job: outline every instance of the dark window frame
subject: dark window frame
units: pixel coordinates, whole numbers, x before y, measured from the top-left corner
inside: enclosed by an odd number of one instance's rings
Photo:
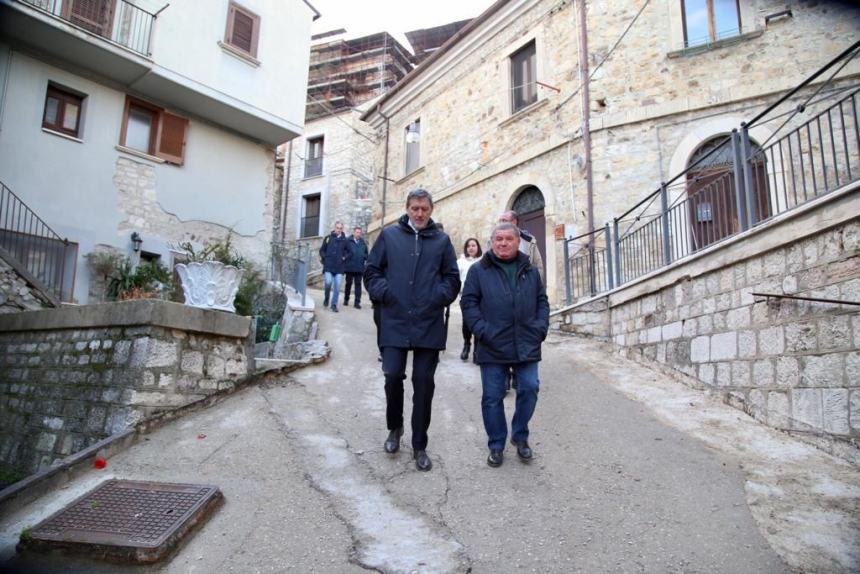
[[[260,16],[237,3],[231,0],[229,4],[224,43],[234,49],[253,58],[257,58],[260,28],[261,20]],[[244,17],[249,19],[251,24],[251,29],[250,38],[247,39],[247,43],[238,43],[235,37],[237,17]]]
[[[538,98],[537,91],[537,41],[534,39],[521,46],[509,56],[510,77],[510,97],[511,115],[536,103]],[[518,65],[527,64],[522,82],[518,83]],[[525,58],[521,57],[525,54]]]
[[[325,151],[325,136],[321,135],[306,139],[306,157],[304,163],[304,177],[308,178],[322,175],[323,171],[323,166]]]
[[[321,198],[320,193],[303,196],[302,211],[301,225],[299,230],[300,234],[300,238],[311,237],[315,237],[320,235]],[[316,205],[316,213],[313,215],[308,215],[308,205],[313,203]],[[315,219],[316,227],[315,233],[308,233],[308,225],[313,223]]]
[[[43,112],[42,127],[49,130],[80,139],[81,124],[83,113],[83,104],[86,96],[74,92],[49,82],[46,92]],[[78,111],[74,129],[69,129],[64,127],[64,123],[66,111],[66,104],[70,103],[77,105]],[[56,123],[50,123],[47,117],[48,107],[48,101],[52,98],[59,100]]]

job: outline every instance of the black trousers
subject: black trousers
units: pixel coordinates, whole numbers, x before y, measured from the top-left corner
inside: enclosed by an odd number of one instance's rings
[[[435,372],[438,362],[439,351],[435,349],[384,347],[382,351],[383,355],[383,372],[385,376],[386,410],[387,428],[391,430],[403,427],[404,384],[408,353],[411,349],[413,356],[412,384],[413,392],[411,424],[412,428],[412,447],[416,450],[426,450],[428,439],[427,432],[430,424],[432,405],[435,388]]]
[[[355,283],[355,304],[360,304],[361,300],[362,290],[361,282],[362,282],[363,273],[359,272],[346,272],[345,288],[344,293],[344,305],[347,305],[350,295],[352,283]]]
[[[464,322],[462,326],[462,332],[464,344],[471,344],[472,334],[465,322]]]

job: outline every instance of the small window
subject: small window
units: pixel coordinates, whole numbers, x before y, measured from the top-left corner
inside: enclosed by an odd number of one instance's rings
[[[535,42],[534,40],[510,56],[511,76],[511,112],[514,113],[536,102],[537,98],[536,71],[536,49]]]
[[[420,168],[420,146],[421,124],[420,119],[417,119],[412,122],[405,129],[404,139],[405,143],[405,174],[407,175]]]
[[[319,194],[311,196],[304,197],[303,214],[301,225],[301,237],[313,237],[319,235],[321,196]]]
[[[259,16],[235,3],[230,1],[227,24],[225,43],[255,58],[256,58],[260,24],[260,20]]]
[[[84,98],[54,85],[49,85],[47,91],[42,126],[47,129],[65,134],[74,137],[79,138],[82,107]]]
[[[681,0],[684,25],[685,47],[691,47],[711,43],[721,39],[739,35],[741,31],[740,14],[737,0]]]
[[[134,98],[127,97],[120,140],[120,145],[163,159],[167,162],[183,166],[188,124],[188,120],[168,112],[161,108]]]
[[[304,178],[312,177],[322,175],[324,142],[324,136],[312,138],[307,140],[307,147],[305,163],[305,171]]]

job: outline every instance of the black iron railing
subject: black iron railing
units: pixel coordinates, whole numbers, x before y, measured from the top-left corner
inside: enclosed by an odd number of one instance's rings
[[[151,40],[155,15],[125,0],[20,0],[20,1],[45,11],[95,34],[146,56],[151,55]]]
[[[567,303],[605,292],[734,236],[776,216],[858,180],[860,176],[860,91],[854,86],[819,95],[839,71],[860,53],[859,41],[750,121],[741,125],[685,170],[662,185],[601,230],[596,230],[564,241]],[[786,104],[817,77],[829,69],[835,69],[828,80],[785,112],[776,114],[777,107]],[[778,124],[769,138],[756,146],[748,134],[753,126],[767,123]],[[715,158],[730,158],[730,163],[713,165]]]
[[[0,181],[0,247],[15,259],[30,275],[41,283],[40,287],[61,301],[71,301],[77,255],[76,245],[61,237],[56,233],[7,187]]]

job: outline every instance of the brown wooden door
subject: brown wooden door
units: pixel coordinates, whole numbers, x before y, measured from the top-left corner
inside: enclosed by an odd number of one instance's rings
[[[70,21],[79,26],[103,37],[109,38],[111,34],[113,19],[115,0],[66,0],[63,7],[63,16]]]
[[[543,262],[543,268],[544,276],[546,276],[546,223],[544,213],[544,209],[539,209],[519,216],[519,221],[520,227],[528,232],[535,237],[536,242],[541,254]]]

